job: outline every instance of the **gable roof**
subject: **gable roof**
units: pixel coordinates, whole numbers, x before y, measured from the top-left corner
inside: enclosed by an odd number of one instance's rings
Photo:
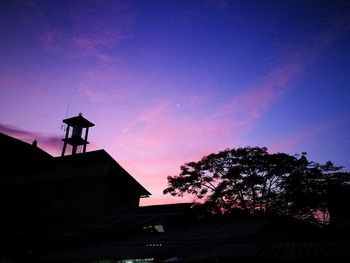
[[[148,196],[152,194],[149,192],[134,178],[117,162],[104,150],[98,150],[79,154],[63,156],[55,158],[56,164],[67,166],[72,166],[89,167],[93,163],[104,163],[109,166],[111,174],[114,174],[119,176],[124,180],[128,182],[132,187],[140,193],[141,197]],[[86,172],[89,174],[89,171]]]
[[[33,183],[42,182],[69,180],[85,177],[104,176],[109,174],[118,176],[129,184],[135,191],[139,193],[141,197],[152,195],[122,167],[104,150],[100,150],[60,157],[54,157],[36,146],[27,143],[7,135],[0,132],[0,152],[4,170],[9,172],[2,173],[0,185],[33,184]]]
[[[20,170],[36,169],[48,163],[55,158],[49,154],[38,147],[27,143],[15,138],[0,132],[0,152],[2,165],[4,170]]]

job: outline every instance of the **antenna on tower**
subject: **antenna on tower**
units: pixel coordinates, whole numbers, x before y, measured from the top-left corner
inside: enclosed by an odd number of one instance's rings
[[[69,110],[70,103],[68,101],[67,107],[65,119],[67,119]],[[67,125],[63,123],[62,123],[60,127],[61,130],[66,131],[66,129]]]
[[[68,103],[66,113],[66,119],[68,117],[69,107],[69,101]]]

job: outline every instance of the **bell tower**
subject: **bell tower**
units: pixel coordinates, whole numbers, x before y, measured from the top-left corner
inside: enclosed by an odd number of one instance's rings
[[[78,114],[80,115],[66,119],[63,120],[63,123],[67,124],[66,130],[66,134],[64,139],[61,139],[64,143],[61,156],[64,156],[65,154],[67,144],[70,144],[72,147],[72,155],[76,154],[77,152],[78,146],[83,146],[83,151],[81,152],[85,153],[86,151],[86,146],[89,142],[87,141],[89,128],[94,126],[94,124],[89,121],[82,116],[82,112]],[[85,134],[84,138],[82,137],[83,131],[85,128]],[[72,131],[70,136],[70,131],[72,127]]]

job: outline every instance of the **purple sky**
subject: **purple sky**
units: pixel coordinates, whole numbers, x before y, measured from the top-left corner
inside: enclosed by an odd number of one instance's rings
[[[96,125],[90,131],[88,150],[103,148],[153,194],[143,205],[187,201],[192,197],[181,199],[162,195],[162,191],[167,185],[166,177],[177,173],[182,163],[199,160],[204,155],[223,149],[244,146],[266,146],[273,152],[280,151],[292,154],[306,152],[311,160],[322,162],[329,160],[350,169],[350,127],[350,2],[332,0],[294,1],[164,0],[106,1],[4,0],[0,5],[0,131],[29,142],[37,138],[39,147],[56,156],[60,154],[62,145],[60,141],[64,134],[60,127],[69,103],[68,118],[80,113]]]

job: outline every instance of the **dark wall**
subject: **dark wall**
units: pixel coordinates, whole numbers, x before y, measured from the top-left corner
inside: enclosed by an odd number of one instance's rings
[[[76,187],[72,186],[66,187],[65,193],[60,197],[54,200],[44,208],[43,214],[47,214],[50,217],[64,219],[85,219],[94,217],[120,207],[137,207],[139,202],[139,196],[132,191],[128,191],[127,187],[118,186],[114,187],[106,177],[105,180],[101,180],[91,183],[81,188],[78,181]]]
[[[350,200],[350,186],[348,185],[344,185],[346,186],[341,186],[332,188],[330,191],[329,209],[330,217],[330,221],[331,225],[336,226],[343,226],[350,227],[350,210],[349,206]]]

